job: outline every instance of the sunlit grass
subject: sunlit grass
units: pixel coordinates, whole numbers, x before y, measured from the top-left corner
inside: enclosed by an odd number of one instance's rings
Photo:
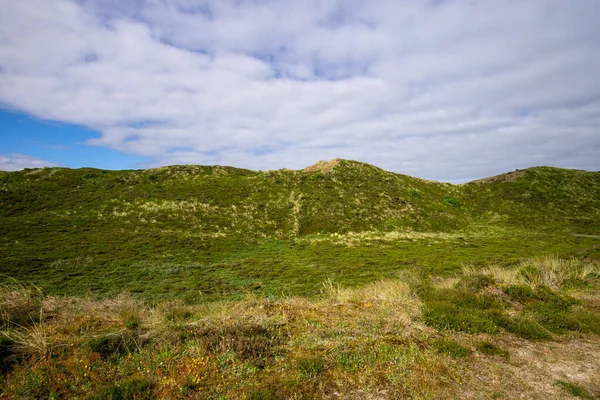
[[[192,305],[178,300],[151,306],[126,295],[102,300],[48,296],[29,286],[17,285],[4,287],[0,301],[19,303],[4,314],[4,321],[13,321],[24,311],[39,317],[28,325],[4,324],[1,343],[4,380],[0,388],[10,396],[27,398],[96,396],[134,398],[278,398],[364,398],[378,393],[387,398],[417,397],[422,398],[459,397],[475,387],[463,386],[462,374],[477,366],[479,354],[501,363],[511,361],[519,353],[506,345],[515,337],[572,341],[570,334],[600,334],[600,316],[591,303],[569,297],[573,290],[534,285],[522,285],[520,281],[500,281],[502,274],[492,275],[496,267],[482,267],[483,275],[467,268],[452,287],[441,289],[432,286],[431,278],[408,273],[355,288],[345,287],[328,278],[320,285],[321,295],[312,298],[294,297],[272,299],[250,294],[241,300],[213,302]],[[585,274],[587,299],[598,296],[598,275]],[[439,324],[441,314],[431,314],[442,305],[455,309],[445,324]],[[562,262],[554,261],[554,270],[573,267],[574,260]],[[549,334],[535,337],[526,321]],[[544,259],[524,261],[515,268],[533,263],[544,264]],[[467,317],[481,320],[465,320],[468,326],[450,318]]]

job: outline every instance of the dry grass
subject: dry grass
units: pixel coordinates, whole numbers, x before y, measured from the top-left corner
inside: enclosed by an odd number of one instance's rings
[[[36,354],[44,356],[51,354],[53,347],[52,341],[43,323],[44,322],[35,322],[27,326],[18,326],[22,329],[8,329],[0,331],[0,335],[7,339],[12,343],[13,350],[17,353],[25,355]],[[40,311],[39,321],[43,321],[43,314],[41,310]]]
[[[512,337],[507,335],[496,340],[499,346],[509,351],[509,358],[493,357],[475,353],[470,362],[469,368],[465,370],[465,375],[460,398],[469,399],[514,399],[518,398],[537,399],[561,399],[574,398],[556,382],[560,381],[573,382],[599,397],[600,393],[600,340],[596,337],[566,337],[558,341],[542,342],[532,342]]]
[[[600,276],[600,262],[589,263],[574,258],[568,259],[562,259],[557,256],[547,256],[530,259],[525,261],[520,265],[523,277],[527,283],[534,287],[542,285],[555,289],[563,288],[567,282],[584,281],[593,276]]]
[[[33,285],[27,285],[16,282],[10,285],[0,284],[0,316],[3,329],[13,323],[20,324],[27,321],[31,316],[31,313],[36,312],[41,308],[43,297],[41,290]]]
[[[587,281],[591,278],[600,277],[600,263],[596,262],[588,262],[578,259],[573,258],[567,259],[562,259],[557,256],[553,255],[533,258],[522,261],[517,267],[508,268],[496,265],[487,266],[483,268],[475,268],[471,266],[464,267],[462,272],[464,276],[487,275],[494,277],[497,281],[509,285],[528,285],[533,288],[541,286],[545,286],[554,289],[561,289],[570,284],[575,284]]]
[[[244,300],[190,305],[176,300],[151,307],[125,295],[113,299],[97,301],[82,298],[44,297],[34,288],[22,286],[3,291],[3,304],[11,305],[10,319],[21,309],[39,316],[27,326],[11,324],[2,333],[10,342],[11,357],[18,356],[5,375],[0,388],[10,398],[85,398],[99,394],[107,398],[151,393],[155,398],[221,398],[226,399],[267,398],[381,399],[414,398],[568,398],[568,393],[558,382],[568,382],[596,394],[600,387],[599,342],[597,336],[556,336],[554,341],[527,341],[506,333],[491,335],[436,330],[422,323],[423,303],[414,289],[424,282],[414,274],[406,273],[394,279],[380,281],[358,288],[343,288],[329,279],[323,284],[322,297],[313,299],[291,298],[272,300],[250,294]],[[482,271],[499,280],[520,284],[526,281],[518,271],[530,265],[529,261],[512,271],[493,266]],[[451,352],[443,352],[433,344],[441,339],[467,350],[460,357]],[[476,348],[485,341],[509,353],[506,357],[481,353]],[[572,266],[572,262],[541,261],[536,264],[540,269],[555,265]],[[589,277],[595,273],[580,268],[575,277]],[[464,269],[465,275],[481,274],[482,270]]]
[[[383,280],[371,283],[363,287],[355,289],[342,288],[328,279],[323,285],[323,295],[330,301],[339,305],[348,304],[352,304],[360,307],[371,308],[375,309],[381,312],[393,312],[398,316],[402,313],[402,318],[408,325],[412,320],[420,318],[421,303],[408,282],[401,280]]]

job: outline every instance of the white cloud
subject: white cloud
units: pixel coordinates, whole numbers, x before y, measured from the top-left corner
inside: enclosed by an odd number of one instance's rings
[[[50,167],[54,167],[58,166],[58,164],[46,161],[36,158],[25,155],[17,154],[0,154],[0,170],[5,171],[14,171],[21,170],[25,168],[35,168]]]
[[[110,1],[88,0],[0,0],[0,103],[43,118],[81,124],[100,131],[102,135],[88,143],[150,158],[153,165],[180,163],[224,164],[261,169],[300,168],[322,158],[345,157],[371,162],[387,169],[434,179],[461,180],[541,164],[592,169],[600,169],[600,26],[594,16],[600,14],[600,4],[595,0],[581,0],[569,3],[560,0],[420,1],[402,2],[389,0],[355,1],[339,0],[317,1],[150,0]]]

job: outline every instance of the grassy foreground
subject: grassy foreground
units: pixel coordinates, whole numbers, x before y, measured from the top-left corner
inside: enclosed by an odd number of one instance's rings
[[[182,301],[163,302],[154,306],[124,295],[108,299],[93,300],[79,297],[45,296],[34,286],[11,284],[0,288],[2,327],[0,338],[0,398],[43,398],[142,399],[161,398],[222,399],[268,399],[501,398],[558,399],[571,398],[600,399],[600,263],[540,256],[522,261],[510,267],[493,265],[464,268],[452,277],[435,277],[405,270],[392,277],[349,290],[328,279],[321,284],[319,296],[270,298],[248,294],[245,299],[188,304]]]

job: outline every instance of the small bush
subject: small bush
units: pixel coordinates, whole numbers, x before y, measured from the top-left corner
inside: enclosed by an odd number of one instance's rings
[[[240,359],[251,362],[256,366],[260,368],[264,367],[266,359],[274,355],[283,338],[278,328],[268,328],[254,324],[237,324],[218,329],[206,328],[194,332],[194,336],[202,341],[205,347],[211,352],[224,351],[229,351],[235,353]]]
[[[557,289],[565,287],[577,287],[584,286],[600,276],[600,265],[596,263],[587,263],[573,258],[569,259],[561,259],[556,256],[546,256],[527,260],[521,264],[520,274],[527,283],[532,286],[546,286],[553,289]]]
[[[0,375],[5,373],[9,371],[16,360],[16,356],[13,349],[14,343],[11,339],[0,334]]]
[[[524,312],[528,315],[529,319],[522,319],[509,325],[506,329],[522,337],[529,339],[538,339],[551,337],[550,332],[560,334],[572,331],[589,332],[593,333],[600,332],[600,318],[598,314],[584,308],[579,300],[558,293],[545,286],[539,286],[534,289],[523,285],[505,287],[504,292],[512,299],[524,305]]]
[[[468,356],[470,352],[469,349],[461,345],[455,341],[448,339],[438,339],[433,342],[433,347],[439,352],[446,355],[457,358],[462,358]]]
[[[522,303],[533,300],[539,299],[535,292],[530,286],[520,285],[513,285],[505,288],[504,293],[508,295],[512,299]]]
[[[166,321],[174,323],[185,322],[189,320],[193,317],[193,313],[189,310],[185,308],[181,307],[176,307],[164,312],[164,317]]]
[[[140,316],[135,313],[131,312],[127,312],[129,313],[124,313],[122,316],[124,323],[125,327],[132,330],[139,328],[140,324],[141,321]]]
[[[497,333],[498,325],[504,321],[505,317],[503,311],[505,305],[499,300],[491,296],[474,293],[463,288],[455,289],[424,290],[423,296],[427,299],[423,316],[426,324],[442,330],[448,330],[463,331],[469,333]]]
[[[579,309],[572,312],[571,317],[574,321],[576,328],[575,330],[586,333],[600,334],[600,314],[589,310],[583,309]]]
[[[444,200],[444,202],[454,208],[459,209],[461,206],[461,202],[455,198],[451,197],[446,197]]]
[[[414,199],[419,199],[421,197],[420,193],[416,190],[414,189],[412,189],[408,191],[409,195]]]

